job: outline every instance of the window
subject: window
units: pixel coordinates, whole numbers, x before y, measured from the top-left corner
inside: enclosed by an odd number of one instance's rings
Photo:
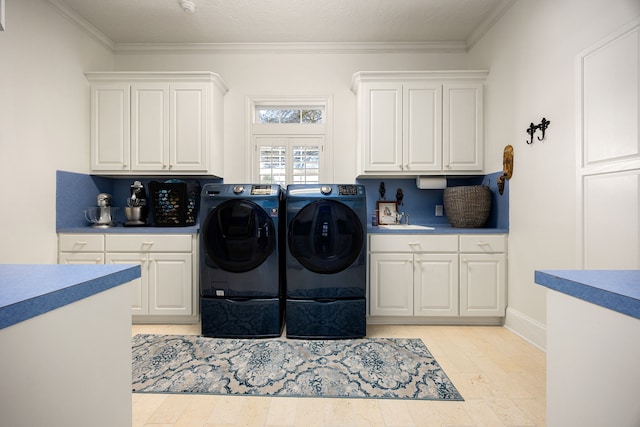
[[[298,109],[294,109],[286,107],[266,107],[258,106],[256,109],[256,116],[257,122],[261,124],[274,123],[278,123],[283,124],[288,123],[292,124],[307,123],[323,123],[324,115],[323,109],[319,108],[310,107]]]
[[[319,137],[281,136],[257,136],[256,140],[259,162],[258,180],[260,184],[279,184],[283,186],[290,184],[320,183],[320,157],[323,138]]]
[[[252,181],[262,184],[278,184],[284,187],[289,184],[319,183],[327,180],[325,154],[327,143],[327,115],[329,100],[325,99],[310,99],[282,100],[251,100],[250,105],[251,112],[250,135],[252,157],[251,166]]]

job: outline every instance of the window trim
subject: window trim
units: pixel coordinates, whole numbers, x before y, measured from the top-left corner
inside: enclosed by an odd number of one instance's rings
[[[324,145],[320,147],[321,153],[321,163],[319,169],[320,183],[333,182],[333,101],[331,96],[307,95],[293,96],[295,95],[281,96],[246,96],[246,125],[247,133],[246,137],[247,159],[246,169],[249,182],[258,182],[259,176],[259,153],[256,141],[256,136],[280,136],[284,137],[307,136],[320,136],[324,138]],[[256,109],[260,106],[285,107],[316,107],[324,109],[324,123],[320,124],[301,123],[269,124],[256,123]]]

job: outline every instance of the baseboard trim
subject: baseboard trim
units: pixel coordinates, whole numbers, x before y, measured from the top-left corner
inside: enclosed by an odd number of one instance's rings
[[[504,327],[508,329],[525,340],[529,342],[543,351],[546,351],[546,325],[545,325],[510,307],[507,307]]]

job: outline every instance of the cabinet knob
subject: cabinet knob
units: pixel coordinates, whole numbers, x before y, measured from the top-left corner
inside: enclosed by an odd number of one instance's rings
[[[96,260],[95,258],[96,264],[101,264],[102,262],[101,258],[97,257]]]

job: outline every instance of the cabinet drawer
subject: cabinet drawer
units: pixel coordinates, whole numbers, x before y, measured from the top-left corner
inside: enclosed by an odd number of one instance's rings
[[[506,252],[506,235],[460,235],[460,252],[473,253],[501,253]]]
[[[146,234],[142,235],[106,235],[106,252],[192,252],[192,236],[187,234],[183,235],[167,235]]]
[[[59,252],[100,252],[104,251],[104,235],[100,234],[58,234],[58,248]]]
[[[397,253],[402,252],[458,252],[458,235],[437,235],[433,234],[413,235],[388,235],[372,234],[370,237],[370,252],[393,252]]]

